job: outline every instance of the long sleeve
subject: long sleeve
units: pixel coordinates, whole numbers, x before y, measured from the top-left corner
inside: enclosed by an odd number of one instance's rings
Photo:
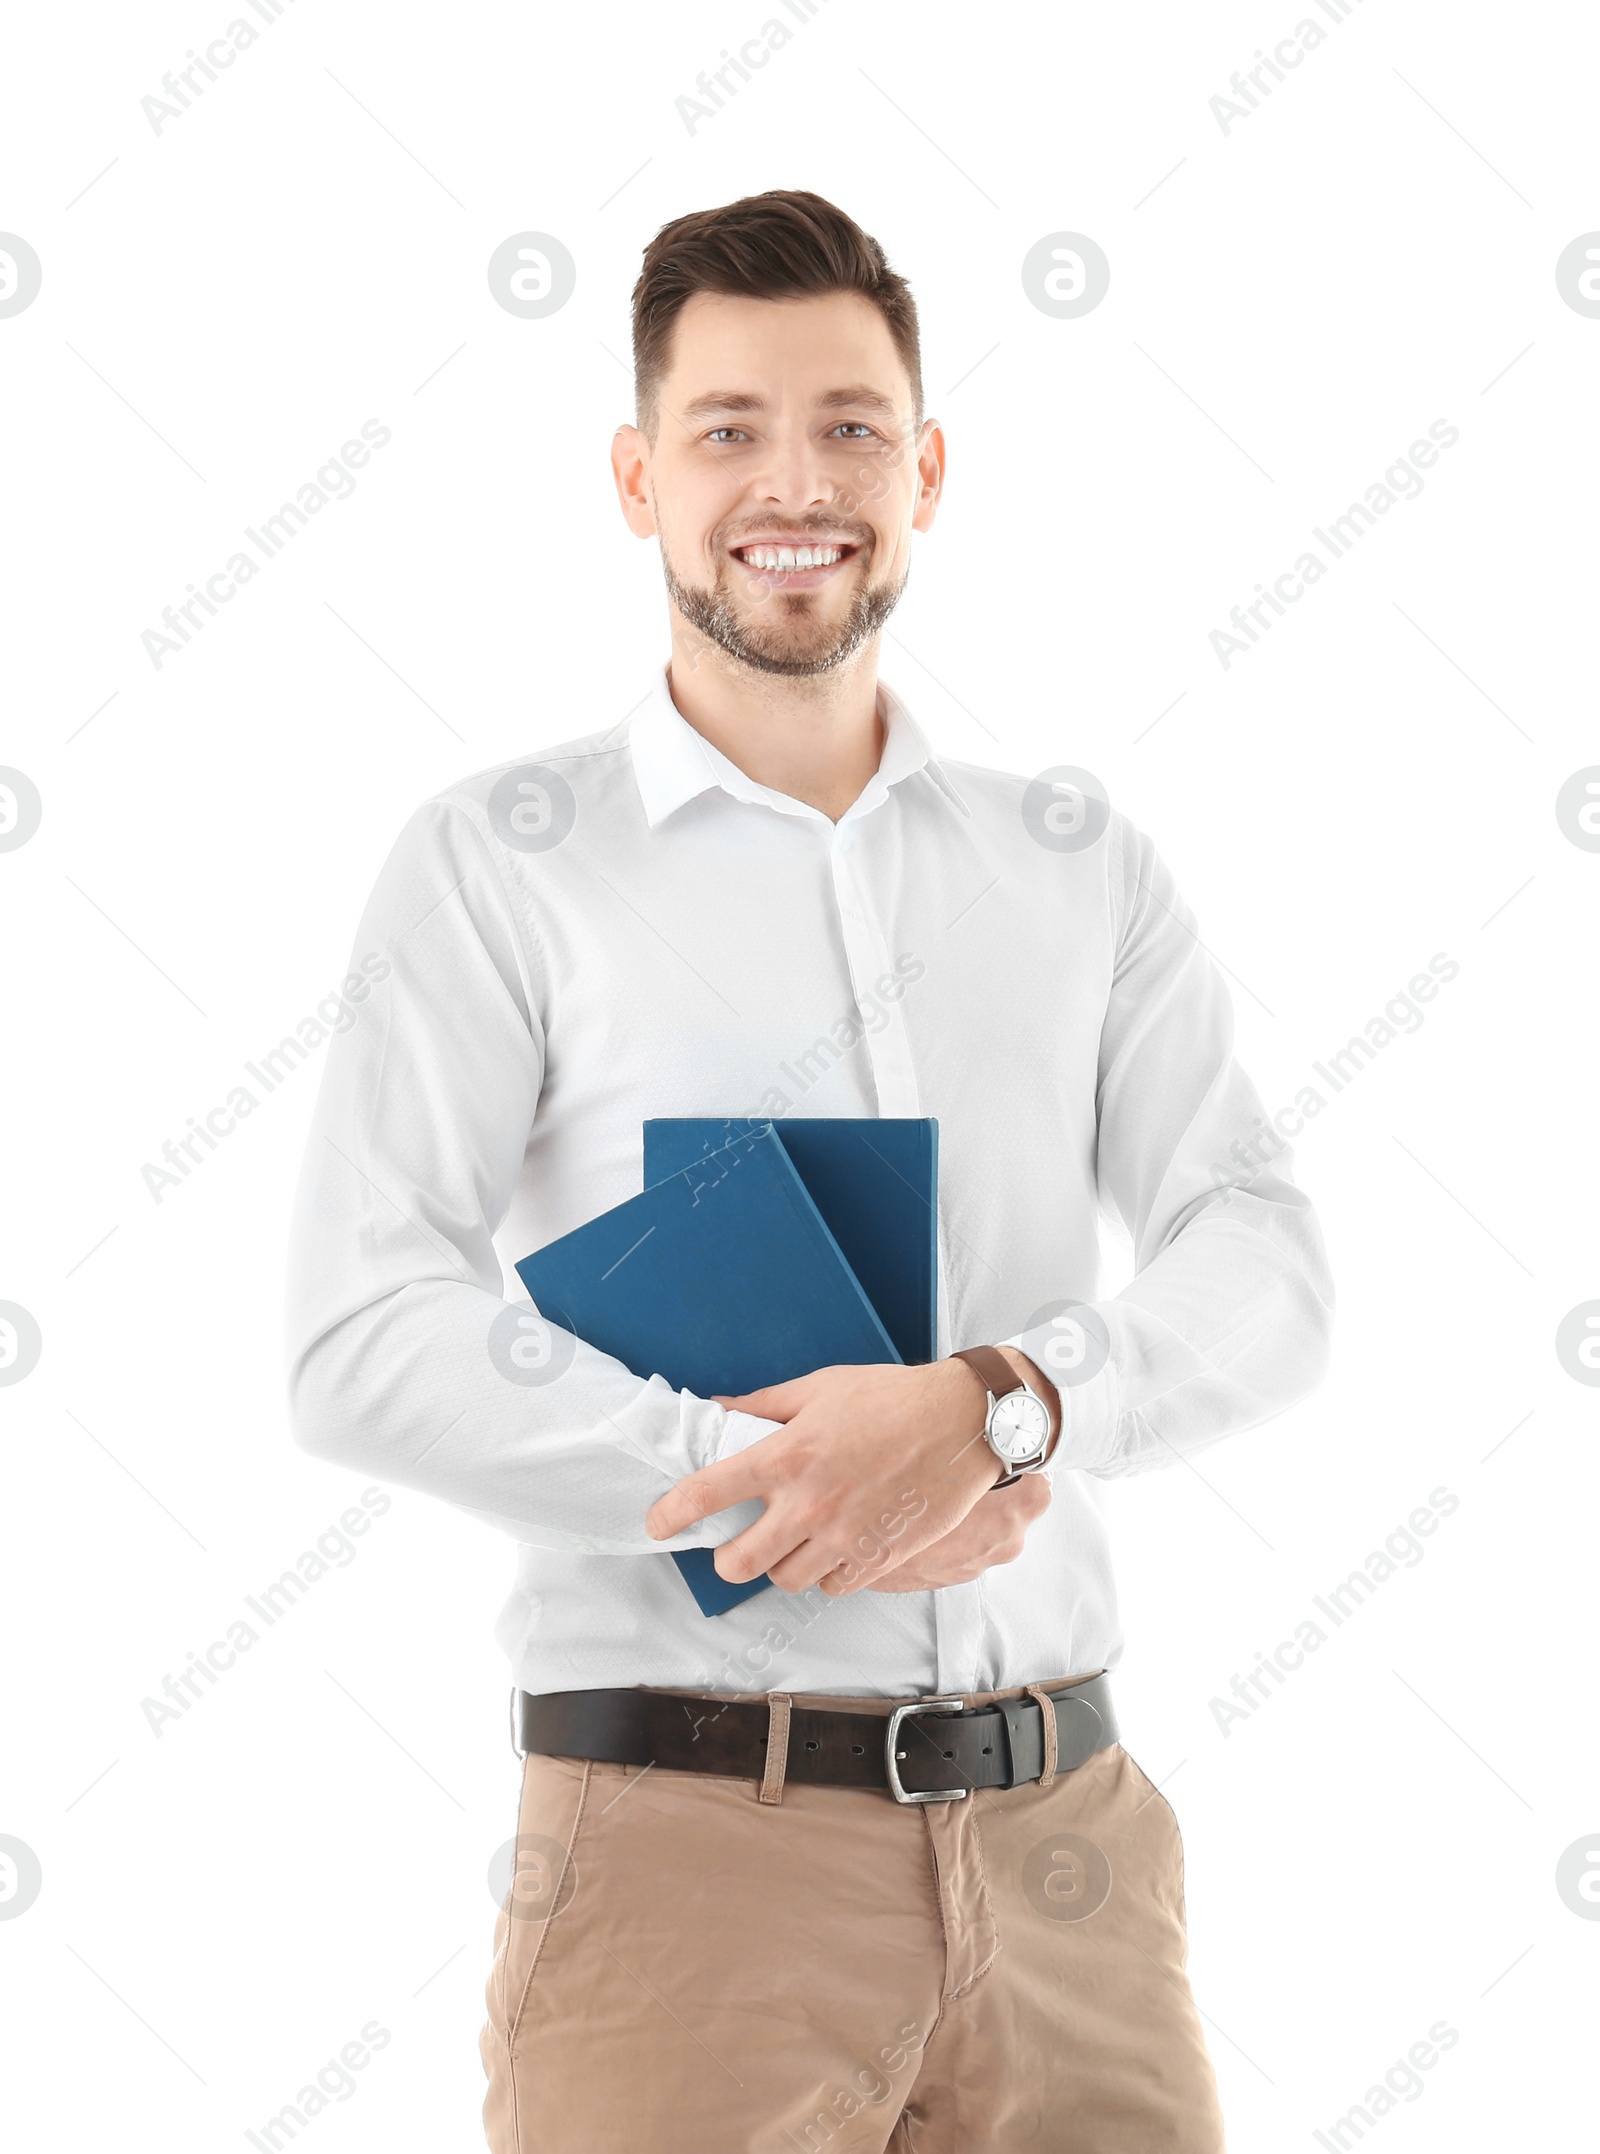
[[[1097,1080],[1097,1169],[1101,1209],[1121,1222],[1133,1242],[1135,1275],[1117,1296],[1070,1308],[1008,1340],[1056,1379],[1065,1413],[1056,1462],[1110,1478],[1169,1464],[1233,1432],[1265,1422],[1316,1386],[1326,1370],[1333,1295],[1321,1234],[1308,1200],[1291,1179],[1292,1154],[1268,1128],[1259,1097],[1233,1057],[1233,1011],[1221,973],[1198,939],[1193,916],[1148,839],[1116,815],[1107,842],[1117,954],[1102,1031]]]
[[[287,1336],[291,1428],[304,1450],[442,1498],[525,1542],[557,1550],[625,1555],[715,1543],[759,1513],[748,1504],[665,1543],[644,1533],[643,1513],[675,1480],[764,1435],[775,1425],[672,1389],[661,1376],[642,1379],[583,1341],[548,1382],[508,1300],[493,1234],[506,1216],[539,1104],[546,1054],[538,985],[485,836],[462,807],[436,800],[413,815],[385,864],[361,922],[339,1012],[333,1021],[291,1227]]]

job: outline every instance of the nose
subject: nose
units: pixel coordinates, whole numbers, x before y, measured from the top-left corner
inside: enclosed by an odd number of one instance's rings
[[[775,428],[769,439],[768,452],[754,478],[754,494],[762,506],[794,515],[803,515],[833,506],[840,492],[821,445],[803,423]]]

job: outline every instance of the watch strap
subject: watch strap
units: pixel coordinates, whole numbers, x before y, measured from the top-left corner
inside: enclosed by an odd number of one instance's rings
[[[1005,1357],[993,1346],[982,1346],[958,1351],[951,1357],[963,1360],[973,1369],[992,1396],[997,1399],[1020,1388],[1020,1380]]]

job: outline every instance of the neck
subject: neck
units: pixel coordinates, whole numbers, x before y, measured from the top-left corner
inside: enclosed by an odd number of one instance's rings
[[[784,676],[753,671],[710,643],[675,615],[668,681],[674,705],[689,724],[755,782],[803,802],[837,822],[860,795],[881,762],[884,728],[877,711],[878,637],[871,638],[846,666],[820,675]]]

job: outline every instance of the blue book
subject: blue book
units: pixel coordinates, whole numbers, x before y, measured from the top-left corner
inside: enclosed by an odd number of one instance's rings
[[[702,1396],[743,1394],[836,1363],[898,1362],[901,1357],[769,1123],[761,1123],[517,1263],[516,1270],[542,1317],[618,1359],[640,1378],[660,1373],[671,1386]],[[766,1588],[767,1578],[734,1585],[716,1575],[711,1549],[672,1552],[705,1614],[716,1614]]]
[[[765,1126],[772,1127],[904,1362],[921,1363],[935,1359],[938,1261],[937,1122],[931,1118],[784,1118],[767,1125],[754,1118],[651,1118],[642,1125],[645,1186],[695,1164],[739,1136]]]

